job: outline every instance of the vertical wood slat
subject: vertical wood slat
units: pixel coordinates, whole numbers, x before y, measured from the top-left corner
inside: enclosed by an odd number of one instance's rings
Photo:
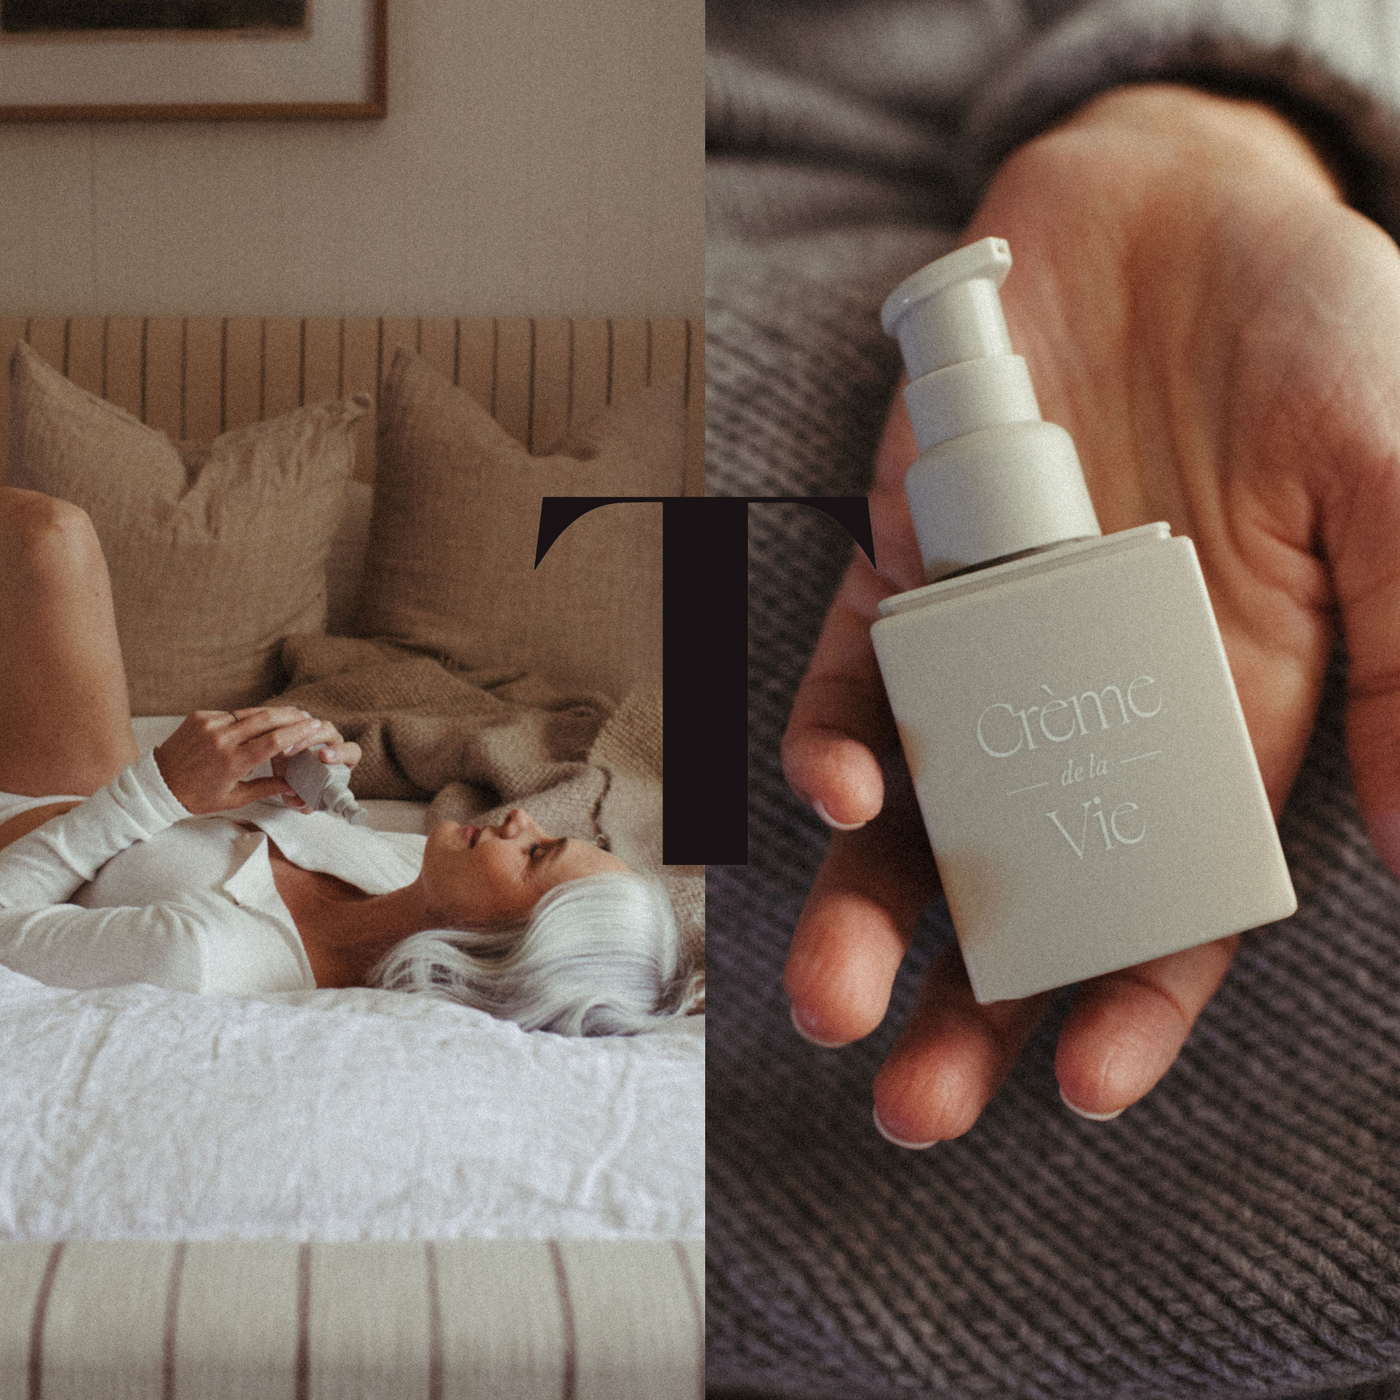
[[[641,390],[648,385],[649,341],[648,321],[631,318],[613,320],[609,402],[616,402]]]
[[[185,325],[185,380],[183,438],[207,443],[222,432],[223,364],[224,329],[222,320],[214,317],[190,318]]]
[[[475,318],[461,320],[457,323],[458,341],[458,358],[456,383],[490,412],[494,397],[495,368],[496,322],[489,319]]]
[[[669,1242],[563,1240],[559,1246],[568,1280],[577,1337],[577,1400],[695,1400],[699,1361],[695,1353],[696,1330],[693,1305],[680,1262]]]
[[[401,347],[414,352],[418,350],[419,324],[416,318],[400,317],[384,317],[381,323],[380,377],[374,391],[377,402],[379,395],[379,387],[389,375],[397,349]]]
[[[342,394],[347,397],[359,392],[367,392],[378,398],[380,367],[380,322],[367,318],[354,318],[344,321],[342,376]],[[375,458],[374,414],[366,414],[357,425],[355,444],[356,464],[354,474],[356,480],[373,481]]]
[[[261,418],[265,420],[296,409],[302,403],[302,322],[299,318],[269,317],[263,322],[263,362]]]
[[[423,358],[448,380],[455,382],[456,374],[456,321],[444,318],[423,318],[418,325],[418,349]]]
[[[656,319],[650,323],[650,353],[648,371],[650,385],[677,383],[681,385],[682,403],[685,407],[685,391],[688,351],[685,321],[675,318]],[[676,465],[675,494],[686,494],[686,460],[684,456]]]
[[[490,1397],[494,1400],[531,1400],[564,1395],[566,1337],[562,1315],[553,1300],[558,1287],[548,1245],[543,1241],[458,1239],[435,1244],[442,1317],[451,1324],[443,1329],[443,1373],[453,1381],[453,1395]]]
[[[498,319],[497,326],[497,360],[493,414],[499,425],[520,443],[529,443],[530,425],[533,326],[528,318]]]
[[[706,1275],[705,1244],[703,1240],[690,1239],[672,1241],[681,1275],[681,1283],[689,1299],[694,1319],[695,1356],[695,1400],[705,1400],[706,1383],[705,1362],[706,1335],[705,1314],[705,1285]]]
[[[31,347],[53,367],[62,373],[66,371],[66,319],[59,317],[39,317],[29,319],[26,338]]]
[[[68,323],[67,344],[67,374],[70,380],[82,388],[99,396],[103,396],[104,322],[100,317],[72,318]]]
[[[689,346],[689,356],[687,390],[687,422],[685,471],[686,483],[685,491],[688,496],[704,496],[706,483],[705,466],[705,357],[703,321],[693,320],[687,323]]]
[[[537,454],[549,451],[568,430],[570,419],[571,384],[573,347],[570,321],[563,319],[536,320],[534,327],[534,351],[531,420],[531,436],[527,445],[530,451]]]
[[[120,1377],[125,1394],[158,1395],[162,1393],[166,1312],[175,1246],[167,1242],[123,1241],[118,1248],[107,1242],[71,1241],[66,1244],[47,1305],[43,1339],[42,1394],[45,1400],[89,1400],[94,1377]]]
[[[8,382],[8,367],[15,345],[25,339],[26,321],[19,317],[0,317],[0,366],[5,372],[4,392],[0,394],[0,466],[5,469],[0,481],[8,481],[10,440],[10,402]]]
[[[29,1396],[29,1350],[33,1318],[54,1244],[47,1242],[6,1242],[0,1245],[0,1396]],[[0,349],[7,357],[22,334],[11,339],[16,318],[0,318]]]
[[[651,349],[648,370],[648,384],[655,384],[686,379],[687,345],[686,321],[676,318],[656,319],[650,323]]]
[[[428,1395],[431,1348],[426,1270],[423,1244],[403,1242],[321,1243],[311,1249],[308,1400],[343,1400],[350,1383],[360,1395]]]
[[[178,440],[182,435],[183,401],[183,320],[175,317],[159,317],[147,319],[144,371],[143,418],[148,425]]]
[[[609,321],[603,319],[576,320],[573,325],[574,351],[573,395],[571,426],[583,425],[603,411],[608,402],[611,330]]]
[[[104,397],[137,418],[141,418],[143,403],[145,321],[136,317],[110,317],[106,325],[105,378]]]
[[[303,323],[303,401],[309,405],[341,397],[341,322],[339,318],[307,318]]]
[[[224,331],[225,343],[222,426],[224,431],[230,431],[258,421],[261,417],[262,395],[263,324],[260,317],[230,317],[225,323]]]
[[[285,1241],[190,1242],[182,1271],[175,1319],[173,1400],[242,1400],[255,1395],[258,1400],[297,1400],[298,1286],[299,1246]]]

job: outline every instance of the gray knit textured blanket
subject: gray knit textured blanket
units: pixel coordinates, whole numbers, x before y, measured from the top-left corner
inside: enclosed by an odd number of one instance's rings
[[[1400,1400],[1400,888],[1370,850],[1352,798],[1341,729],[1346,658],[1336,654],[1312,746],[1281,825],[1301,909],[1291,921],[1246,938],[1234,968],[1161,1085],[1114,1123],[1085,1123],[1061,1107],[1052,1070],[1058,1018],[1052,1015],[970,1134],[922,1153],[898,1150],[872,1128],[870,1082],[910,1008],[919,976],[950,928],[941,906],[926,916],[880,1032],[838,1053],[811,1048],[793,1034],[780,982],[788,938],[825,847],[826,829],[785,789],[777,754],[788,709],[850,548],[825,516],[794,506],[750,510],[750,863],[708,872],[708,945],[715,992],[708,1066],[709,1391],[734,1400],[866,1400],[920,1396],[965,1400],[1175,1400],[1186,1397]],[[876,319],[882,297],[906,274],[949,248],[1004,154],[1093,93],[1123,81],[1163,75],[1278,103],[1326,147],[1355,204],[1395,235],[1400,229],[1400,0],[1118,0],[1081,4],[1041,0],[712,0],[708,8],[707,474],[711,494],[836,495],[863,490],[898,368]]]

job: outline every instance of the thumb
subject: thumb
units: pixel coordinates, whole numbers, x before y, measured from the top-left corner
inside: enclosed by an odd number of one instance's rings
[[[1400,534],[1400,473],[1389,471],[1368,482],[1366,507],[1349,518],[1332,563],[1349,659],[1346,710],[1347,750],[1360,812],[1376,851],[1392,872],[1400,876],[1400,563],[1393,543]]]
[[[1355,674],[1362,660],[1353,653],[1346,712],[1347,750],[1360,812],[1375,850],[1393,874],[1400,876],[1400,678],[1394,671],[1400,664],[1400,647],[1391,663],[1392,673],[1384,677],[1368,662],[1359,678]],[[1400,607],[1391,620],[1396,634],[1400,638]]]

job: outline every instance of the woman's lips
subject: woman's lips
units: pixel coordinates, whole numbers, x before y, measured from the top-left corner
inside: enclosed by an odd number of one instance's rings
[[[473,849],[481,833],[481,828],[471,825],[465,827],[468,847]]]

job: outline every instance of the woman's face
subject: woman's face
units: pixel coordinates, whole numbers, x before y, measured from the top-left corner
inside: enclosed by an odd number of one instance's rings
[[[480,827],[447,821],[436,825],[428,837],[420,879],[429,912],[449,926],[488,928],[522,921],[545,892],[562,882],[600,873],[630,870],[622,860],[583,840],[547,836],[525,811],[515,808],[497,827]]]

